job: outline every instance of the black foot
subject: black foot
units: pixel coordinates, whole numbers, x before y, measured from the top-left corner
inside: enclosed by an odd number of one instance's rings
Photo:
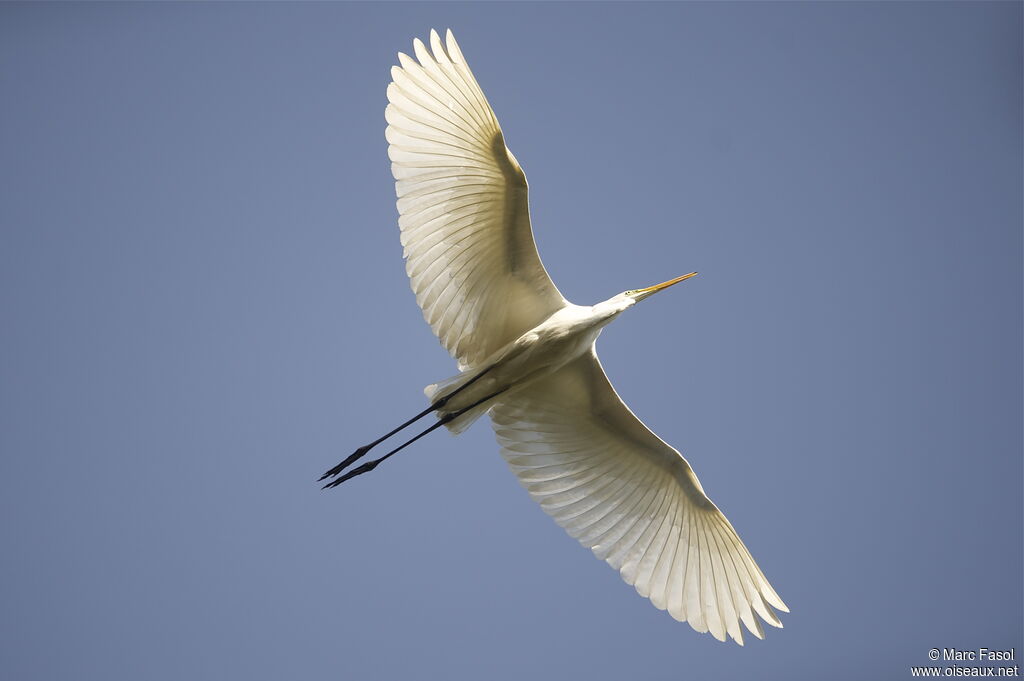
[[[328,483],[321,488],[323,489],[329,489],[337,486],[349,479],[373,470],[379,464],[381,460],[374,460],[365,463],[349,471],[344,475]]]
[[[323,474],[317,481],[320,481],[338,474],[343,470],[356,461],[365,456],[372,446],[373,445],[366,445],[359,448],[352,454],[340,463]]]

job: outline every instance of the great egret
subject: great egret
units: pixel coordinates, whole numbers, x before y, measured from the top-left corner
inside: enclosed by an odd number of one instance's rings
[[[429,51],[418,38],[413,42],[417,62],[401,52],[387,91],[386,128],[407,272],[426,321],[458,363],[460,374],[425,388],[431,406],[387,434],[358,450],[322,476],[328,489],[365,472],[443,424],[457,434],[488,411],[503,455],[528,492],[567,532],[621,573],[622,578],[659,608],[724,642],[726,633],[742,646],[741,622],[760,639],[764,632],[754,613],[773,626],[782,626],[772,607],[788,612],[725,516],[710,501],[685,458],[646,427],[619,398],[598,361],[594,343],[604,327],[632,305],[697,274],[690,273],[650,287],[626,291],[593,306],[576,306],[563,297],[541,263],[530,228],[526,175],[505,144],[499,124],[450,31],[443,46],[437,32],[431,30]],[[433,411],[438,422],[382,457],[345,471],[376,445]]]

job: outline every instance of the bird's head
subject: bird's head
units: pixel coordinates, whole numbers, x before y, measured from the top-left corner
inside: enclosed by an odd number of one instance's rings
[[[692,272],[659,284],[644,288],[625,291],[594,307],[604,315],[608,315],[608,321],[638,302],[647,298],[658,292],[696,275],[698,272]]]

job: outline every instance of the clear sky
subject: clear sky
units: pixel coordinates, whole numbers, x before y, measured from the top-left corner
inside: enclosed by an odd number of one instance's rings
[[[1021,3],[822,3],[742,4],[0,4],[0,676],[7,679],[740,679],[906,679],[933,647],[1005,648],[1022,646],[1021,237]],[[507,470],[485,420],[456,440],[442,431],[333,493],[320,492],[315,477],[352,450],[423,407],[422,387],[455,371],[419,314],[404,274],[384,132],[385,89],[396,53],[433,28],[452,27],[531,182],[534,227],[546,266],[569,299],[586,304],[697,269],[702,275],[626,313],[598,341],[606,369],[626,401],[653,429],[683,452],[793,612],[765,640],[723,645],[656,610],[543,514]]]

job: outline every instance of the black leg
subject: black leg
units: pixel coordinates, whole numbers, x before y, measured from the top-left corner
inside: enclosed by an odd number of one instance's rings
[[[374,447],[430,413],[444,407],[449,400],[487,374],[495,365],[488,367],[451,393],[435,402],[418,414],[376,440],[357,449],[344,460],[323,474],[318,481],[337,475],[350,465],[362,458]]]
[[[353,463],[363,457],[375,446],[423,417],[439,408],[443,407],[448,398],[443,398],[383,436],[372,442],[357,449],[344,460],[322,475],[318,480],[323,480],[329,477],[336,475]]]
[[[441,418],[435,423],[414,437],[377,459],[369,461],[349,471],[340,477],[324,485],[322,489],[332,488],[354,477],[373,470],[379,464],[426,435],[440,427],[464,414],[475,407],[505,391],[506,388],[483,398],[463,409],[446,415]]]

